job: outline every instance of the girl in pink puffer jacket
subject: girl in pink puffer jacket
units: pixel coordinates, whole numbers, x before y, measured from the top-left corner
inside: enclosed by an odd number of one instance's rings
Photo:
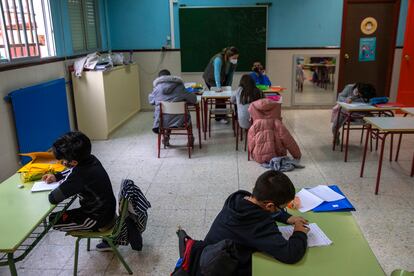
[[[251,155],[252,159],[259,163],[264,163],[269,162],[272,158],[286,156],[288,150],[294,159],[301,159],[301,152],[296,142],[288,130],[281,121],[281,108],[280,104],[268,99],[260,99],[250,104],[249,111],[253,123],[248,132],[248,149]]]

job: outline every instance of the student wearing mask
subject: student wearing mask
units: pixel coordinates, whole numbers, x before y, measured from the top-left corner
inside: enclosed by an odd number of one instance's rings
[[[265,74],[265,70],[263,66],[260,62],[254,62],[253,66],[252,67],[252,71],[250,74],[250,75],[257,85],[264,85],[271,86],[271,82],[267,75]]]
[[[212,57],[207,65],[203,74],[203,78],[208,88],[217,87],[220,91],[223,86],[232,86],[233,76],[237,65],[239,54],[239,50],[235,47],[231,46],[223,49],[222,52],[218,53]],[[224,123],[228,123],[225,114],[220,116],[216,116],[216,120]],[[217,101],[216,108],[225,108],[225,105],[223,101]]]

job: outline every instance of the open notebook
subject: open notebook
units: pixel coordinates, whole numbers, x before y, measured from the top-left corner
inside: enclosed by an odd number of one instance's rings
[[[316,223],[312,223],[307,226],[311,229],[310,230],[307,235],[308,237],[308,247],[327,246],[333,243],[319,227]],[[278,227],[280,232],[282,233],[282,235],[285,239],[289,239],[289,238],[293,233],[294,227],[290,225],[286,226],[282,226]]]
[[[296,195],[300,198],[300,207],[298,210],[301,212],[306,212],[313,209],[318,206],[324,202],[331,202],[340,200],[345,198],[344,196],[336,192],[329,187],[325,185],[319,185],[315,187],[308,189],[303,189],[299,191]]]
[[[36,192],[49,191],[53,190],[59,186],[60,184],[60,182],[55,182],[48,184],[46,182],[42,181],[37,181],[39,182],[35,182],[31,190],[31,192]]]

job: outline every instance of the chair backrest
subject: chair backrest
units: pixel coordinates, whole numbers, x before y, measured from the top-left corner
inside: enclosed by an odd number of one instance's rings
[[[119,206],[119,216],[113,229],[112,236],[117,237],[120,233],[126,217],[128,213],[128,205],[129,203],[127,199],[126,198],[122,198],[120,203]]]
[[[178,114],[185,114],[186,112],[186,103],[184,102],[169,102],[163,101],[161,102],[160,103],[160,109],[163,115],[164,114],[173,114],[177,115]]]

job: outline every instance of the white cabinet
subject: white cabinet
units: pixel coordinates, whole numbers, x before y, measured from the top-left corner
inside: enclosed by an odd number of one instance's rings
[[[84,133],[91,139],[98,140],[103,139],[107,139],[109,134],[140,110],[141,106],[140,101],[138,65],[134,64],[114,67],[111,71],[87,71],[83,72],[82,77],[77,79],[72,73],[74,96],[78,129]]]

